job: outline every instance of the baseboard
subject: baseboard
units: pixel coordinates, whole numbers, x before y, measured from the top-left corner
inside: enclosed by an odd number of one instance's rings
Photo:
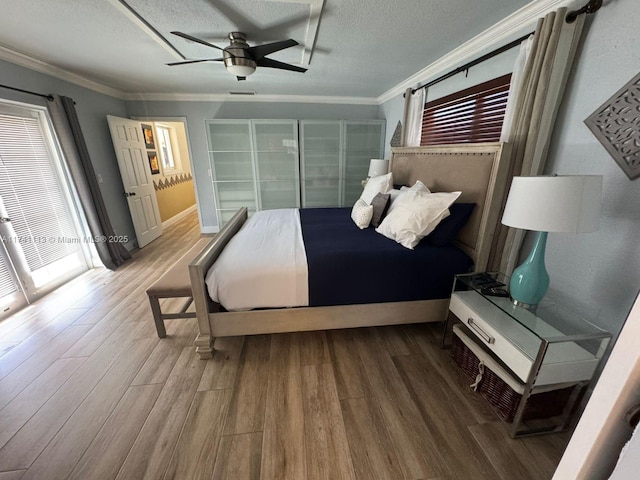
[[[163,222],[162,221],[162,225],[163,229],[167,228],[181,220],[193,212],[197,210],[196,203],[170,218]]]

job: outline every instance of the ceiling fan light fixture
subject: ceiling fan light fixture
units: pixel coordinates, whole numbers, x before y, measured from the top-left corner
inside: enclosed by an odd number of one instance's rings
[[[237,77],[246,77],[254,73],[257,67],[254,66],[238,65],[231,65],[227,67],[227,71],[233,75]]]
[[[256,69],[256,62],[250,59],[238,57],[227,57],[224,61],[227,71],[237,77],[246,77],[254,73]]]

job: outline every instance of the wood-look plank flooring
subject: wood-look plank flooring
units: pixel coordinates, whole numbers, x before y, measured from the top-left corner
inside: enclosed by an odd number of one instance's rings
[[[482,398],[469,390],[468,384],[439,345],[441,326],[432,324],[225,338],[216,339],[214,359],[199,361],[192,346],[197,330],[195,318],[166,321],[168,336],[158,340],[144,290],[200,237],[195,213],[167,230],[163,236],[135,254],[133,260],[114,272],[95,268],[0,323],[0,479],[214,479],[335,480],[550,479],[569,438],[567,433],[515,440],[509,439],[507,425],[497,418]]]

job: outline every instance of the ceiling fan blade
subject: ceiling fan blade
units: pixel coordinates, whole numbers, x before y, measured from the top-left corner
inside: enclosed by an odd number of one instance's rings
[[[259,60],[272,53],[291,47],[298,45],[298,42],[292,39],[287,39],[289,40],[285,40],[262,45],[254,46],[247,49],[247,50],[255,61]]]
[[[271,59],[267,58],[263,58],[256,61],[256,65],[263,67],[267,67],[286,70],[303,73],[307,71],[307,69],[300,67],[281,62]]]
[[[224,61],[224,59],[222,58],[216,58],[214,59],[207,59],[189,60],[176,62],[168,63],[165,65],[172,66],[190,64],[203,62],[218,61]]]
[[[212,44],[206,41],[190,35],[182,32],[177,31],[173,31],[169,33],[171,33],[175,35],[200,44],[214,48],[223,51],[224,49],[215,45]]]

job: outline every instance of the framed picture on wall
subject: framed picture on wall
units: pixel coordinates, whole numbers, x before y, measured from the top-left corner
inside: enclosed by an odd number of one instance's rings
[[[145,143],[146,148],[149,149],[155,149],[155,141],[153,131],[153,129],[151,125],[142,124],[142,130],[143,136]]]
[[[160,172],[158,157],[156,152],[155,151],[151,151],[146,153],[148,153],[148,155],[149,163],[152,175],[153,174],[159,174]]]

